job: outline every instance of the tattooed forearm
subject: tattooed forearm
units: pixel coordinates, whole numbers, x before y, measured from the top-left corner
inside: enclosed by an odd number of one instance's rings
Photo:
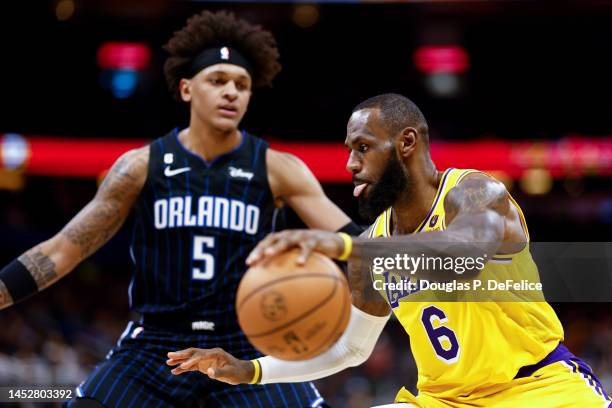
[[[362,259],[354,259],[347,264],[347,275],[348,281],[352,294],[352,302],[355,307],[369,314],[380,316],[385,316],[389,314],[390,308],[387,302],[374,290],[370,274],[364,272],[370,268]],[[366,238],[369,234],[369,229],[359,236]]]
[[[36,282],[39,290],[41,290],[51,284],[58,276],[55,270],[55,263],[47,256],[40,251],[40,249],[34,248],[21,255],[18,259],[29,271]]]
[[[1,279],[0,281],[0,309],[7,307],[13,304],[13,300],[10,294],[3,281]]]
[[[363,260],[359,259],[348,263],[348,280],[352,295],[352,302],[355,307],[369,314],[379,316],[385,316],[389,314],[390,308],[387,302],[375,291],[369,274],[365,272],[368,268]]]
[[[81,251],[81,258],[86,258],[94,252],[111,238],[119,229],[127,216],[132,205],[139,193],[145,178],[148,161],[148,149],[142,149],[128,153],[121,157],[115,164],[106,177],[93,201],[86,206],[61,232],[75,245],[79,246]]]

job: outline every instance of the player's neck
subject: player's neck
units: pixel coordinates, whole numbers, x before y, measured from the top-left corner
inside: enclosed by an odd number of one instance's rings
[[[180,132],[179,137],[184,146],[193,153],[201,157],[206,161],[211,162],[221,155],[229,152],[239,146],[242,140],[242,134],[238,129],[227,132],[223,131],[199,124],[192,121],[189,127]]]
[[[438,171],[433,163],[430,159],[424,166],[419,166],[410,170],[410,188],[403,193],[393,206],[392,217],[392,234],[409,234],[415,231],[425,218],[429,212],[433,204],[441,179],[442,173]]]

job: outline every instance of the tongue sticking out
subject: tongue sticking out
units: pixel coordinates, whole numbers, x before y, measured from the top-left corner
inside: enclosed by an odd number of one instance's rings
[[[358,197],[368,185],[369,184],[365,183],[363,184],[357,185],[354,189],[353,195],[355,196],[353,197]]]

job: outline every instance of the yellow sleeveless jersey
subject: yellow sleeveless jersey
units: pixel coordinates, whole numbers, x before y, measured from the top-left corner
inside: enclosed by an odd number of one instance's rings
[[[448,401],[463,401],[483,395],[502,384],[510,383],[521,367],[537,363],[550,353],[563,338],[563,328],[553,309],[544,301],[527,301],[519,296],[508,302],[431,301],[432,297],[419,301],[419,294],[399,291],[379,290],[380,294],[389,302],[396,316],[410,337],[410,345],[418,370],[418,380],[417,387],[419,391]],[[527,246],[516,254],[497,255],[486,263],[479,276],[493,276],[497,279],[527,277],[539,281],[537,268]],[[459,183],[463,177],[477,170],[451,169],[445,170],[430,211],[414,233],[445,229],[444,199],[449,190]],[[370,237],[390,237],[391,207],[377,218],[370,230]],[[395,398],[397,402],[412,402],[414,397],[403,387]],[[394,272],[386,272],[373,278],[397,282],[402,278]],[[528,236],[525,220],[519,206],[512,200],[518,210],[525,231]],[[408,296],[416,296],[407,301]]]

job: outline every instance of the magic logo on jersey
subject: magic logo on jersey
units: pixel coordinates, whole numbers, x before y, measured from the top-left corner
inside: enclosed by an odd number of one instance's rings
[[[251,235],[257,234],[259,226],[260,211],[259,207],[239,200],[213,196],[202,196],[195,200],[190,196],[178,196],[156,200],[154,204],[154,223],[156,229],[188,227],[204,227],[225,229],[238,232],[245,232]]]

